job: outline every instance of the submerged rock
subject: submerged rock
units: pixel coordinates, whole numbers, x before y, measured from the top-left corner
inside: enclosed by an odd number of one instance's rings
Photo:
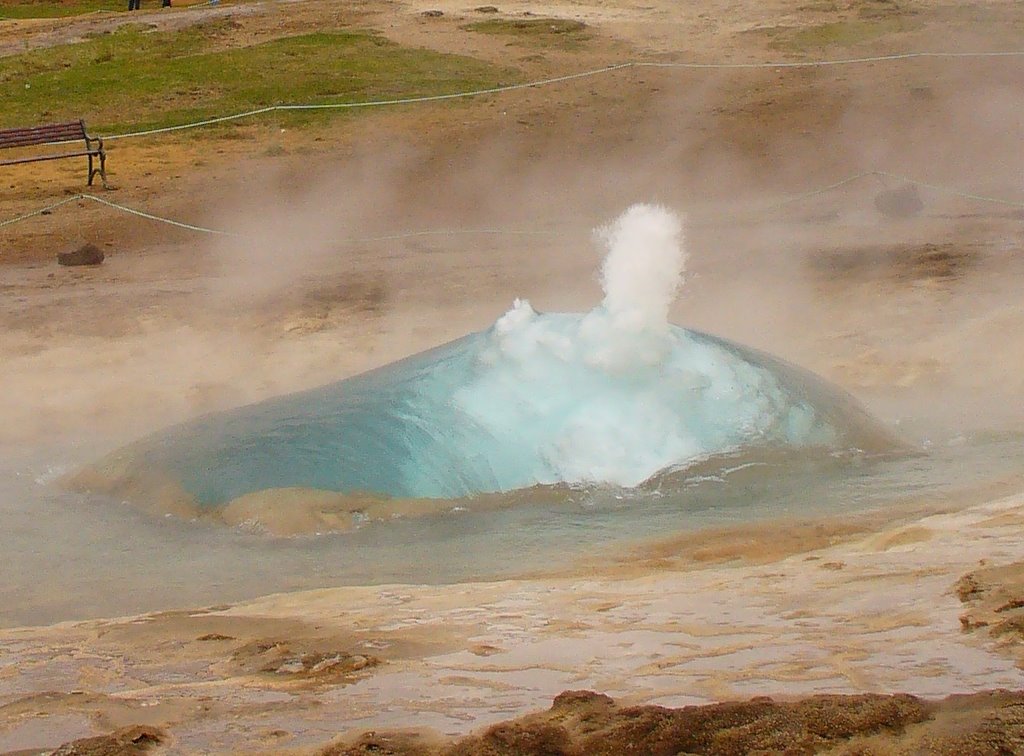
[[[360,505],[353,497],[334,492],[295,488],[285,488],[251,492],[233,500],[221,510],[221,517],[226,524],[237,526],[249,526],[273,535],[286,536],[325,531],[342,532],[351,530],[354,526],[354,516]]]

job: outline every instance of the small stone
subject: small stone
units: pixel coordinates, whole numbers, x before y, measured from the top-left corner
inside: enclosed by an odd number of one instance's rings
[[[443,11],[436,9],[430,9],[432,10],[427,10],[422,13],[422,16],[430,18],[434,18],[444,16]]]
[[[487,644],[477,644],[468,649],[472,654],[483,657],[490,656],[496,654],[501,653],[501,649],[495,646]]]
[[[879,213],[888,217],[899,218],[915,216],[924,209],[924,204],[920,196],[917,186],[913,184],[908,184],[900,188],[883,191],[876,195],[874,201],[875,206]]]
[[[271,669],[276,673],[293,675],[302,673],[306,671],[306,665],[300,658],[292,658]]]
[[[312,664],[308,669],[310,674],[317,675],[331,670],[343,664],[345,660],[344,655],[340,654],[335,655],[324,658]]]
[[[474,8],[474,11],[479,13],[488,14],[498,13],[499,9],[495,6],[491,5],[485,5]]]
[[[72,251],[58,253],[57,258],[58,263],[63,266],[93,266],[101,264],[105,258],[104,252],[100,248],[93,244],[87,243]]]

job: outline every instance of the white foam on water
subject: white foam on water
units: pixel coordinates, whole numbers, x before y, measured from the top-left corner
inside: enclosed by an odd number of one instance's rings
[[[682,219],[663,207],[638,203],[595,234],[608,248],[602,271],[603,303],[585,315],[537,314],[527,301],[519,300],[492,328],[489,344],[481,351],[475,372],[454,397],[457,407],[490,437],[507,449],[534,450],[517,456],[515,476],[500,467],[508,456],[499,450],[493,459],[497,479],[515,478],[519,486],[540,483],[600,483],[634,487],[663,470],[736,448],[746,441],[768,439],[798,444],[831,442],[830,431],[816,422],[812,408],[791,404],[772,374],[715,345],[710,345],[669,324],[668,312],[682,285],[686,259]],[[534,459],[524,471],[523,459]]]

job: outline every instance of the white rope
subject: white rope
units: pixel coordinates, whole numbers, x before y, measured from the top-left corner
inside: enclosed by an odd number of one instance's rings
[[[251,235],[191,224],[156,215],[89,194],[77,194],[61,201],[22,215],[0,222],[0,228],[47,213],[60,206],[78,200],[88,200],[142,218],[184,229],[208,234],[238,238],[245,238]],[[547,236],[556,236],[561,234],[556,231],[486,228],[476,229],[434,229],[418,230],[377,236],[357,237],[338,239],[338,243],[356,244],[398,240],[419,237],[471,235]]]
[[[616,71],[631,68],[692,69],[764,69],[826,67],[927,58],[944,59],[1024,57],[1024,51],[995,51],[991,52],[915,52],[865,57],[810,61],[768,62],[708,62],[627,62],[566,75],[516,84],[438,95],[355,102],[307,104],[279,104],[237,113],[172,126],[128,132],[103,137],[107,141],[168,133],[231,121],[277,111],[331,110],[389,106],[453,100],[546,86],[567,81],[597,76]]]
[[[232,236],[236,237],[241,235],[232,232],[204,227],[177,221],[148,213],[102,199],[93,195],[85,194],[81,194],[77,197],[88,200],[128,213],[132,215],[159,222],[184,229],[216,235]]]
[[[848,184],[858,181],[863,178],[877,174],[876,170],[859,173],[842,180],[826,186],[796,195],[771,205],[770,209],[781,207],[791,204],[819,195],[827,193]]]
[[[852,58],[810,61],[766,62],[735,63],[639,62],[628,64],[637,67],[708,69],[741,69],[825,67],[928,58],[972,58],[1017,57],[1024,56],[1024,51],[993,51],[991,52],[914,52]]]
[[[1024,208],[1024,201],[1015,201],[967,192],[952,187],[925,182],[902,175],[885,171],[873,170],[856,174],[838,182],[794,196],[770,205],[768,209],[776,209],[812,197],[825,194],[846,185],[871,176],[884,177],[938,192],[972,200],[1020,208]]]
[[[625,63],[607,67],[531,82],[448,94],[372,101],[312,104],[281,104],[244,112],[173,126],[113,135],[103,137],[107,141],[158,134],[205,126],[275,111],[288,111],[361,108],[368,107],[378,107],[441,101],[500,93],[527,88],[538,87],[571,80],[599,75],[604,73],[629,67],[635,64]]]
[[[1003,199],[961,191],[955,188],[923,182],[900,175],[882,171],[872,171],[876,175],[906,182],[927,189],[968,199],[1004,205],[1013,207],[1024,208],[1024,202]]]
[[[922,181],[890,172],[873,170],[856,174],[823,187],[795,195],[766,208],[772,210],[806,199],[824,194],[871,176],[883,177],[900,181],[934,191],[973,200],[1024,209],[1024,201],[1010,200],[967,192],[951,187]],[[1,228],[47,213],[61,206],[77,200],[88,200],[142,218],[184,229],[214,235],[245,238],[246,234],[210,228],[178,221],[112,202],[90,194],[77,194],[60,201],[21,215],[0,222]],[[338,243],[355,244],[398,240],[419,237],[473,235],[542,236],[559,236],[565,233],[560,231],[489,228],[461,229],[435,229],[417,230],[384,235],[338,239]]]
[[[79,199],[82,195],[74,195],[58,202],[52,204],[28,213],[14,217],[4,221],[0,221],[0,228],[37,216],[45,214],[65,204]]]
[[[508,229],[480,228],[478,229],[434,229],[404,232],[387,235],[368,237],[339,239],[339,243],[367,243],[397,240],[419,237],[471,235],[498,235],[521,236],[561,236],[562,232],[552,231]]]

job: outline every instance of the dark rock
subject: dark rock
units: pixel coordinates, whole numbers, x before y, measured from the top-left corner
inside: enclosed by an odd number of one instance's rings
[[[488,14],[498,13],[499,9],[495,6],[491,5],[486,5],[474,8],[474,11],[479,13]]]
[[[875,197],[874,202],[876,209],[883,215],[888,217],[899,218],[911,217],[920,213],[924,208],[924,204],[920,196],[917,186],[913,184],[908,184],[900,188],[879,192]]]
[[[93,244],[87,243],[72,251],[58,253],[57,258],[58,263],[63,266],[91,266],[101,264],[105,258],[104,252],[100,248]]]
[[[513,721],[492,726],[479,736],[466,738],[447,751],[445,756],[536,756],[576,756],[579,752],[573,745],[572,740],[567,730],[560,725],[547,722],[532,722],[528,723]]]
[[[130,726],[106,735],[76,740],[63,745],[51,753],[51,756],[135,756],[147,753],[151,749],[166,742],[167,736],[163,729],[147,726]]]
[[[435,9],[423,11],[421,15],[425,17],[432,18],[440,17],[444,15],[443,11]]]
[[[614,700],[607,695],[587,690],[571,690],[563,692],[554,698],[551,709],[552,712],[569,711],[580,711],[588,709],[610,709],[615,707]]]

